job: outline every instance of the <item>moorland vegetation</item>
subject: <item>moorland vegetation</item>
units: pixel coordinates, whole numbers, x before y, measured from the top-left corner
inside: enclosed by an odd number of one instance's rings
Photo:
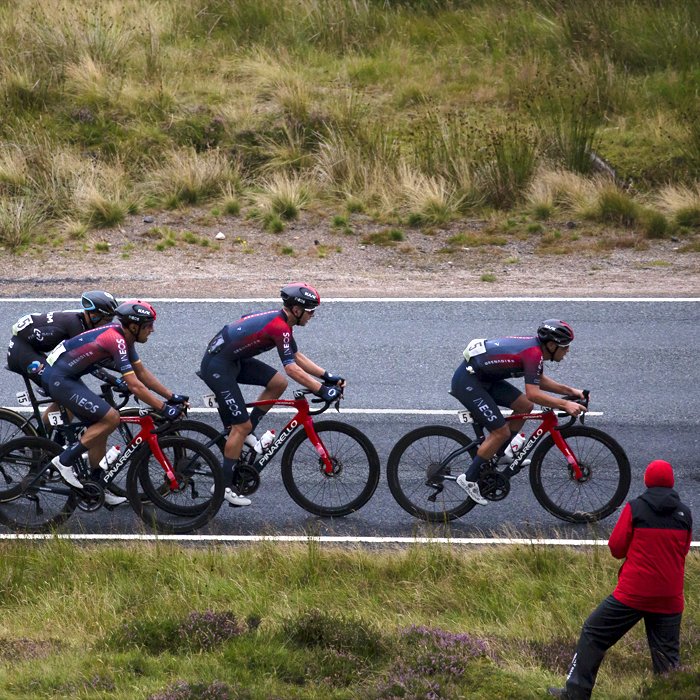
[[[379,218],[435,227],[455,219],[516,210],[533,219],[576,218],[634,230],[651,239],[700,232],[700,4],[691,0],[580,0],[575,3],[546,0],[205,0],[39,0],[31,3],[9,0],[0,6],[0,91],[4,107],[0,120],[0,244],[18,251],[48,234],[81,239],[90,228],[111,227],[133,211],[207,204],[228,215],[246,215],[275,231],[302,209],[324,205],[343,217],[362,211]]]

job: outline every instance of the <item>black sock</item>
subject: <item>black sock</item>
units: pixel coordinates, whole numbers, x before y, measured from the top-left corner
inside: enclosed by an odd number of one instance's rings
[[[477,454],[474,458],[470,466],[465,475],[467,481],[474,482],[478,481],[479,474],[482,466],[490,461]]]
[[[58,460],[65,466],[72,466],[83,453],[87,451],[87,450],[80,440],[73,445],[63,451]]]
[[[254,407],[250,415],[250,420],[252,427],[250,432],[254,432],[259,423],[262,418],[266,413],[266,412],[262,410],[258,407]]]
[[[222,465],[224,476],[224,483],[226,487],[231,487],[233,484],[233,477],[234,471],[238,463],[238,459],[232,459],[224,456]]]

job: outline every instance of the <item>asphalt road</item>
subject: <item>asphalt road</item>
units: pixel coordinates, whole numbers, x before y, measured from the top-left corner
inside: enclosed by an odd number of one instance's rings
[[[571,385],[592,390],[591,410],[604,412],[604,416],[589,418],[589,424],[611,433],[627,451],[633,470],[631,496],[643,491],[643,468],[654,458],[668,459],[675,467],[677,488],[688,505],[695,506],[700,476],[696,422],[698,403],[694,389],[699,372],[695,358],[700,332],[697,321],[698,307],[695,303],[569,302],[512,301],[508,302],[372,302],[324,304],[306,328],[294,330],[300,350],[320,365],[347,378],[348,386],[344,409],[459,409],[457,401],[447,394],[453,372],[460,362],[462,349],[471,338],[531,334],[541,318],[560,317],[572,324],[577,338],[562,365],[546,365],[544,373]],[[383,472],[390,449],[404,433],[426,424],[443,423],[457,426],[456,417],[423,415],[340,414],[340,419],[357,426],[375,443],[382,465],[382,480],[372,500],[357,514],[327,523],[301,510],[286,494],[280,477],[278,456],[263,474],[263,482],[249,509],[224,509],[208,531],[230,534],[256,534],[270,531],[297,534],[312,530],[325,534],[408,535],[429,530],[438,534],[445,530],[417,522],[393,501]],[[207,387],[194,375],[207,342],[222,326],[246,313],[276,307],[270,303],[160,303],[155,332],[139,352],[146,366],[174,392],[190,394],[196,407]],[[507,500],[474,510],[449,526],[453,537],[488,532],[591,534],[589,527],[568,525],[545,513],[531,494],[526,470],[515,478]],[[91,514],[72,518],[73,531],[136,531],[140,525],[125,507],[110,514]],[[22,314],[71,306],[66,304],[0,302],[0,325],[8,329]],[[14,393],[23,387],[18,378],[6,371],[0,384],[0,405],[16,405]],[[282,427],[286,416],[270,415],[262,427]],[[614,515],[597,529],[604,536],[614,523]],[[262,358],[280,368],[274,352]],[[214,424],[216,416],[192,414]]]

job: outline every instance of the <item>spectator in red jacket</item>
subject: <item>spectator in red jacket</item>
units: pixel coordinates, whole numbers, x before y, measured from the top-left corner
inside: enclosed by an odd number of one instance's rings
[[[608,542],[613,557],[625,560],[620,569],[617,586],[612,594],[601,603],[584,624],[565,688],[547,688],[548,695],[573,700],[589,700],[600,665],[606,652],[640,620],[644,619],[655,674],[662,673],[679,664],[679,640],[681,620],[684,604],[683,591],[685,559],[689,550],[692,532],[692,519],[690,509],[680,501],[679,495],[673,490],[674,478],[672,467],[667,461],[654,460],[645,471],[646,492],[626,504]]]

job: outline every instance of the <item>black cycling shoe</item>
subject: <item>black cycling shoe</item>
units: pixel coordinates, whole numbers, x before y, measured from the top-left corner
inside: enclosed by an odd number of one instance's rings
[[[566,689],[567,688],[548,687],[546,691],[548,695],[555,697],[562,698],[565,700],[571,699]]]

